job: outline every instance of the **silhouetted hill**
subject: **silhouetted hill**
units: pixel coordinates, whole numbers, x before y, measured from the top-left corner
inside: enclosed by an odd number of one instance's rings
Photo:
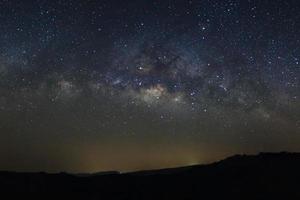
[[[207,165],[200,165],[169,169],[144,171],[131,173],[121,174],[114,172],[95,174],[83,174],[75,175],[64,173],[55,174],[39,173],[28,173],[0,172],[0,188],[2,197],[9,195],[5,199],[87,199],[125,199],[132,200],[136,199],[141,200],[147,199],[151,200],[164,199],[168,200],[181,199],[237,199],[241,200],[254,199],[284,199],[288,200],[295,199],[300,199],[300,153],[262,153],[254,156],[244,155],[237,155],[215,163]]]

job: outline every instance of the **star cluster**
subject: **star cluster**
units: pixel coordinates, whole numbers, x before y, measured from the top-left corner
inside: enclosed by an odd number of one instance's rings
[[[300,4],[296,1],[258,1],[254,0],[244,1],[235,0],[217,1],[206,0],[200,1],[189,0],[153,1],[81,1],[57,0],[13,1],[1,0],[0,6],[0,90],[0,169],[59,171],[60,170],[83,171],[145,169],[210,162],[229,154],[265,151],[299,151],[300,105],[299,97],[300,59]]]

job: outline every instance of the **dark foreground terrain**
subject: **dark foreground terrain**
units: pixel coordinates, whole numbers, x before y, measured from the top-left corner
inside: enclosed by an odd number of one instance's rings
[[[181,199],[237,199],[241,200],[250,199],[262,199],[266,200],[271,199],[283,199],[287,200],[296,199],[300,200],[300,153],[262,153],[255,156],[234,156],[213,164],[171,169],[149,171],[123,174],[113,173],[86,175],[74,175],[63,173],[56,174],[38,173],[26,173],[0,172],[0,199],[76,199],[115,199],[142,200],[147,199],[151,200],[164,199],[168,200]]]

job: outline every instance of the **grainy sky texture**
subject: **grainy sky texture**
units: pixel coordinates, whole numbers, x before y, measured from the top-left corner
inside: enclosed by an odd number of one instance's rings
[[[127,171],[206,163],[239,153],[254,153],[262,151],[300,151],[300,103],[299,99],[300,57],[300,2],[296,0],[165,0],[99,1],[85,0],[0,0],[0,170],[92,172],[107,170]]]

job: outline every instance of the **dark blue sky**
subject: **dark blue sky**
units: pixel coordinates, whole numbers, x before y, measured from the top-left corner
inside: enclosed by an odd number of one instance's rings
[[[300,73],[300,2],[291,0],[237,1],[232,0],[220,1],[204,0],[144,1],[48,1],[44,0],[26,1],[0,0],[0,169],[28,171],[75,171],[130,170],[156,168],[210,162],[231,154],[265,151],[299,151],[300,131],[299,77]]]

